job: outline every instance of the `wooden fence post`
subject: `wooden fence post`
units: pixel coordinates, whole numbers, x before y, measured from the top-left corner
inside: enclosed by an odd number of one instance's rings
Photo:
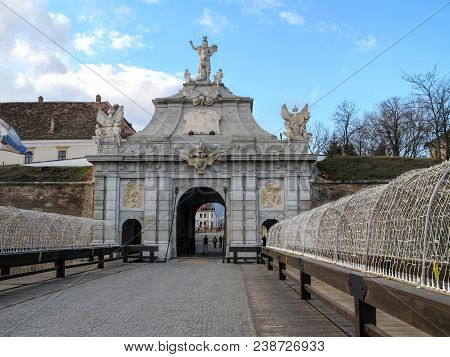
[[[281,261],[281,257],[279,257],[278,260],[278,265],[279,279],[282,280],[286,280],[286,273],[282,270],[286,271],[286,263]]]
[[[311,293],[309,292],[305,289],[305,285],[310,285],[311,287],[311,276],[305,273],[304,270],[304,264],[303,260],[299,259],[298,261],[298,265],[300,276],[300,288],[301,298],[304,300],[310,300],[311,298]]]
[[[350,274],[348,282],[348,286],[351,294],[354,298],[355,312],[354,326],[355,332],[355,336],[360,337],[368,337],[369,335],[365,332],[364,325],[367,324],[372,324],[376,326],[376,308],[364,302],[364,297],[367,291],[367,287],[362,276],[355,274]]]
[[[104,254],[99,254],[98,257],[98,269],[103,269],[104,267]]]
[[[123,263],[128,263],[128,251],[127,246],[124,246],[123,249],[122,253],[123,255]]]
[[[0,266],[0,276],[3,276],[10,275],[10,267],[6,266],[2,266],[1,268]]]
[[[376,308],[370,305],[359,299],[355,298],[355,322],[354,320],[355,328],[355,336],[360,337],[370,337],[365,331],[364,326],[366,324],[372,324],[376,326]]]
[[[267,257],[267,267],[269,271],[272,271],[273,269],[273,264],[272,266],[273,261],[273,257],[268,254]]]
[[[65,276],[65,261],[64,259],[60,259],[55,262],[56,270],[56,277],[59,278],[64,278]]]

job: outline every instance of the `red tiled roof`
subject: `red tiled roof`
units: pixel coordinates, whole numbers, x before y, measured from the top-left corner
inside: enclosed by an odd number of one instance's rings
[[[32,140],[47,139],[51,140],[72,139],[91,139],[95,134],[97,113],[100,108],[106,113],[108,109],[112,107],[110,102],[98,102],[12,102],[0,103],[0,117],[15,129],[22,140]],[[121,123],[122,133],[122,137],[127,137],[136,133],[131,124],[124,119]],[[54,124],[54,129],[51,133],[51,122],[53,118]]]

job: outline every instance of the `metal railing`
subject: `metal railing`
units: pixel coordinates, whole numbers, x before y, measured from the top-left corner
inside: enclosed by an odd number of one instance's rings
[[[381,311],[432,336],[450,336],[450,299],[447,294],[427,289],[418,289],[410,284],[385,278],[357,272],[351,269],[315,259],[266,247],[262,247],[262,257],[268,269],[276,271],[280,280],[290,279],[299,284],[298,289],[301,299],[307,301],[313,298],[319,300],[334,311],[354,324],[354,336],[390,336],[389,332],[382,329],[377,318],[377,310]],[[341,292],[352,298],[354,302],[352,309],[343,303]],[[322,283],[337,290],[338,294],[327,289],[323,290],[321,287]],[[392,332],[397,332],[410,327],[400,324]],[[391,320],[388,324],[396,320]]]
[[[104,221],[95,220],[81,217],[70,216],[44,212],[26,210],[5,206],[0,206],[0,254],[20,252],[50,250],[55,249],[80,248],[91,247],[92,245],[94,234],[100,232],[105,236],[111,235],[110,228]]]
[[[450,292],[450,161],[429,168],[410,171],[386,184],[366,189],[282,221],[272,227],[268,235],[267,246],[276,250],[298,254],[365,272],[397,279],[415,284],[419,286]]]

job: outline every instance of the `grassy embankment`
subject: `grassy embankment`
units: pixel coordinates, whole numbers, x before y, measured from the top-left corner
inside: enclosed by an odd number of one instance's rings
[[[416,158],[416,159],[397,157],[370,157],[348,156],[337,156],[326,157],[326,159],[317,163],[320,176],[325,179],[335,181],[362,181],[385,180],[390,180],[410,170],[425,168],[438,164],[440,161],[424,158]]]

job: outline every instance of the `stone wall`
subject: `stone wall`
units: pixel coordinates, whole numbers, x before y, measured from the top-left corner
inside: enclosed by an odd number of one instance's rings
[[[0,205],[5,206],[12,206],[17,208],[42,211],[91,218],[93,217],[93,197],[94,185],[90,182],[77,182],[73,183],[69,182],[60,183],[54,182],[46,183],[48,182],[0,182]]]
[[[345,196],[355,193],[365,188],[372,187],[378,185],[387,183],[387,181],[367,182],[347,182],[319,181],[316,180],[310,183],[311,191],[311,209],[331,201],[334,201]]]

